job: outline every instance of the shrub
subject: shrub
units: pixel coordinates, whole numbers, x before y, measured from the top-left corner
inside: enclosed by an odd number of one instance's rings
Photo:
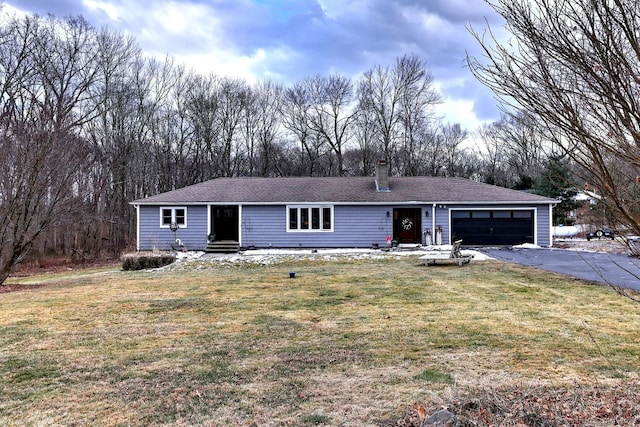
[[[122,256],[123,266],[123,270],[138,270],[156,268],[162,267],[170,264],[174,262],[176,258],[174,254],[160,253],[135,253]]]

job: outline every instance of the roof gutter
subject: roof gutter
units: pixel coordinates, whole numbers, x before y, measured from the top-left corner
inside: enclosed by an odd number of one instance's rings
[[[417,201],[398,200],[394,201],[360,201],[356,202],[350,201],[282,201],[278,202],[256,201],[170,201],[130,202],[129,204],[133,206],[165,206],[180,205],[184,206],[199,205],[267,205],[274,206],[278,205],[299,204],[336,205],[376,205],[380,206],[385,205],[394,206],[399,204],[412,205],[430,205],[434,204],[453,205],[519,205],[546,204],[555,205],[559,203],[557,200],[523,201],[440,201],[434,202],[433,200]]]

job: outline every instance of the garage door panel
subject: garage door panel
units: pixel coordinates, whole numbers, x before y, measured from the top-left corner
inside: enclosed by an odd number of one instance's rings
[[[462,211],[452,215],[452,235],[454,240],[462,239],[464,245],[514,245],[534,242],[533,233],[534,235],[533,211],[486,211]]]

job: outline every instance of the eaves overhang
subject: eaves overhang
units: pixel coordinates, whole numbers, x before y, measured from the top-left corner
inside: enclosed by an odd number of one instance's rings
[[[391,201],[308,201],[301,200],[299,201],[275,201],[271,202],[255,201],[191,201],[187,202],[183,201],[156,201],[148,202],[140,201],[128,203],[134,206],[170,206],[174,205],[189,206],[218,205],[234,205],[257,206],[273,206],[299,204],[336,205],[368,206],[375,205],[383,206],[400,205],[431,205],[435,204],[444,205],[555,205],[560,202],[553,200],[508,201],[481,201],[467,200],[463,201],[431,200],[418,201],[414,200],[401,201],[403,200]]]

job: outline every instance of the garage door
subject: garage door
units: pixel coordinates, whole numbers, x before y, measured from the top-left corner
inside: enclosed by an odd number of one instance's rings
[[[526,243],[534,243],[534,210],[455,210],[451,212],[452,218],[452,236],[454,240],[463,239],[463,245],[514,245]]]

